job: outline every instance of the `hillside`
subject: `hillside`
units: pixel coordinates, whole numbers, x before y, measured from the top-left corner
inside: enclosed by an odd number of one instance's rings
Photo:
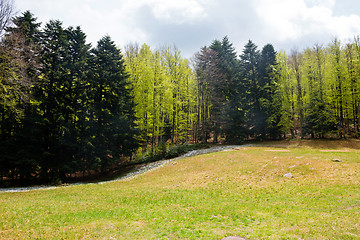
[[[171,161],[161,168],[156,169],[129,179],[101,184],[80,185],[18,193],[0,193],[0,239],[196,239],[218,239],[234,235],[255,239],[360,239],[359,213],[360,203],[360,141],[298,141],[267,143],[251,147],[240,147],[230,150]]]

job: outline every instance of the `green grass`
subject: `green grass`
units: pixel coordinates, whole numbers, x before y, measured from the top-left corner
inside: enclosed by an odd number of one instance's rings
[[[55,189],[16,193],[0,193],[0,239],[220,239],[226,236],[235,235],[246,237],[250,239],[360,239],[360,143],[352,141],[351,144],[316,143],[290,142],[276,143],[277,147],[250,147],[243,149],[208,154],[174,161],[163,167],[131,179],[110,183],[63,187]],[[284,173],[292,173],[292,178],[283,177]],[[342,159],[341,163],[331,162],[334,158]]]

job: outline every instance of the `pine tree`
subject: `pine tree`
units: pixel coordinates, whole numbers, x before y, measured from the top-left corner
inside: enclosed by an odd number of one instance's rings
[[[244,111],[246,128],[248,130],[248,134],[251,136],[257,137],[258,134],[261,134],[261,124],[266,120],[260,115],[261,113],[259,97],[260,97],[259,78],[259,69],[260,53],[257,49],[257,46],[250,40],[245,46],[243,52],[240,56],[241,72],[241,78],[240,93],[243,99],[241,108]]]
[[[263,137],[269,134],[271,138],[278,138],[280,134],[279,128],[277,126],[274,122],[268,121],[271,115],[278,110],[274,102],[273,98],[275,93],[276,86],[272,79],[276,78],[274,68],[276,68],[277,63],[276,56],[277,54],[274,48],[271,44],[267,44],[262,48],[259,64],[259,92],[260,112],[258,116],[260,120],[259,127],[259,132]]]
[[[244,131],[242,125],[244,118],[243,114],[239,109],[241,106],[239,73],[238,73],[240,68],[239,63],[235,49],[232,44],[229,40],[228,37],[224,37],[222,41],[214,41],[210,48],[216,51],[218,56],[218,67],[224,77],[222,82],[217,82],[217,89],[223,97],[222,102],[222,110],[220,115],[221,129],[221,133],[225,134],[227,142],[238,142],[243,140]]]
[[[218,53],[214,50],[210,48],[204,47],[200,52],[196,54],[195,63],[195,70],[197,75],[198,95],[198,132],[199,130],[198,136],[203,142],[207,142],[212,132],[216,136],[220,131],[219,126],[221,126],[221,113],[224,97],[220,89],[225,77],[219,67],[219,62]],[[215,142],[218,139],[214,138]]]
[[[0,123],[1,129],[1,139],[6,140],[0,145],[3,147],[2,156],[4,163],[4,170],[13,174],[12,178],[18,177],[22,180],[31,178],[31,174],[36,171],[37,165],[36,156],[38,152],[36,148],[37,142],[33,144],[32,139],[34,132],[32,121],[33,110],[32,95],[32,89],[37,83],[39,68],[38,60],[39,50],[35,40],[36,36],[39,32],[38,28],[40,25],[36,20],[31,13],[27,11],[20,16],[13,19],[13,27],[6,28],[6,33],[1,45],[2,69],[3,78],[1,81],[1,89],[5,90],[1,98],[4,102],[1,106],[1,118]],[[18,146],[24,146],[19,149]],[[28,31],[31,27],[32,31]]]
[[[88,109],[88,82],[86,74],[88,69],[88,56],[91,45],[86,43],[86,34],[82,31],[80,27],[70,27],[64,30],[67,44],[67,51],[63,66],[64,70],[66,73],[63,77],[62,100],[64,107],[62,110],[63,119],[62,128],[62,132],[59,139],[60,144],[58,154],[62,158],[64,171],[70,173],[83,170],[83,160],[85,159],[86,153],[84,146],[86,146],[86,130],[87,124],[86,113]]]
[[[87,160],[104,170],[122,156],[131,156],[133,152],[137,147],[137,142],[135,138],[134,113],[134,102],[131,94],[131,90],[122,55],[109,36],[106,36],[98,41],[96,48],[91,50],[91,61],[90,76],[91,80],[89,97],[94,100],[90,102],[90,142],[93,147],[92,151]]]

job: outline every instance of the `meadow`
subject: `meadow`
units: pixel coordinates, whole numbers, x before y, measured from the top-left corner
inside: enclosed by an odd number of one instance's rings
[[[360,239],[360,140],[330,141],[306,141],[294,140],[259,144],[246,147],[238,147],[234,149],[171,161],[164,166],[125,180],[105,183],[70,186],[64,186],[57,188],[13,193],[0,191],[0,239],[221,239],[227,236],[239,236],[251,239]]]

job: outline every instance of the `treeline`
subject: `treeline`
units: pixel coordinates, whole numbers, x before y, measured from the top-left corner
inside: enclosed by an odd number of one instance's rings
[[[226,36],[222,41],[214,40],[210,46],[202,48],[200,52],[195,55],[195,69],[197,77],[198,105],[198,118],[196,130],[198,139],[205,142],[210,139],[214,142],[222,141],[231,142],[240,142],[250,138],[276,138],[279,134],[277,123],[268,120],[276,110],[273,105],[274,80],[275,74],[274,67],[276,67],[276,52],[271,44],[265,45],[260,52],[254,43],[250,41],[246,44],[242,53],[239,57],[229,40]]]
[[[187,143],[239,143],[251,139],[278,139],[299,137],[332,138],[359,137],[360,113],[359,87],[360,83],[360,41],[357,37],[353,42],[343,45],[336,38],[327,46],[318,45],[301,51],[293,51],[289,54],[276,52],[270,43],[260,49],[250,40],[239,55],[227,37],[212,42],[208,47],[204,47],[190,60],[184,59],[177,47],[165,47],[153,50],[147,45],[128,44],[122,53],[109,36],[102,37],[94,48],[86,42],[86,34],[78,27],[63,28],[61,21],[50,20],[43,28],[29,11],[13,19],[12,25],[8,25],[0,43],[0,179],[17,179],[25,181],[41,179],[45,181],[62,180],[75,174],[105,171],[136,156],[152,156],[160,151],[165,152],[169,146]]]
[[[214,41],[209,47],[205,47],[195,56],[195,67],[197,78],[198,118],[197,125],[199,130],[198,135],[203,142],[210,138],[215,142],[221,140],[229,142],[237,142],[249,139],[281,139],[289,137],[335,138],[359,137],[360,113],[360,39],[356,38],[343,46],[336,37],[328,46],[318,45],[301,51],[293,51],[288,55],[284,53],[276,53],[271,43],[265,46],[260,51],[254,43],[249,40],[239,57],[226,36],[222,41]]]
[[[275,102],[281,110],[275,116],[279,123],[282,134],[286,135],[290,132],[292,136],[299,136],[304,137],[308,136],[320,138],[329,137],[338,138],[359,137],[360,113],[360,40],[357,36],[352,42],[342,45],[340,41],[336,38],[327,46],[319,45],[303,50],[302,52],[294,51],[289,55],[282,53],[278,54],[275,81],[277,85],[275,95],[274,93]]]
[[[149,46],[145,44],[140,47],[136,44],[131,44],[125,47],[125,57],[126,67],[130,76],[130,81],[132,84],[134,100],[136,104],[135,109],[136,123],[140,132],[140,138],[142,142],[150,144],[152,152],[156,146],[169,142],[171,144],[181,144],[194,140],[193,129],[197,120],[197,98],[196,80],[188,60],[181,57],[180,51],[175,47],[164,47],[159,50],[151,50]]]
[[[0,179],[18,179],[26,181],[33,179],[42,179],[46,181],[62,180],[75,172],[104,171],[122,157],[130,157],[139,145],[136,136],[134,104],[129,76],[126,71],[123,56],[109,36],[105,36],[98,41],[97,46],[92,48],[86,41],[86,36],[79,27],[64,28],[60,21],[50,20],[42,30],[33,15],[28,11],[14,18],[12,26],[7,28],[0,45],[0,165]]]

